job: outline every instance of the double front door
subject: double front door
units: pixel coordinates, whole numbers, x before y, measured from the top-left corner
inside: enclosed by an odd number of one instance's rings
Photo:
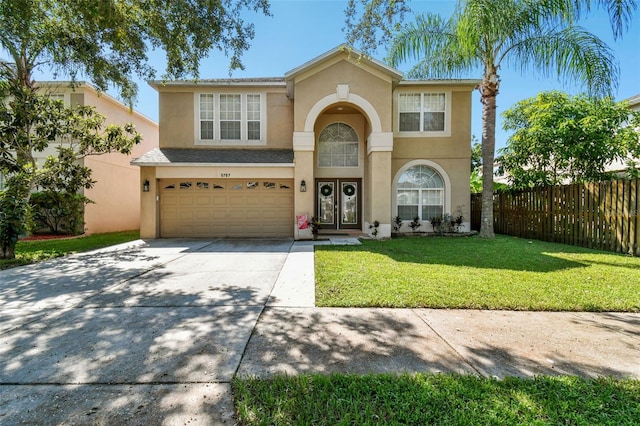
[[[322,229],[357,229],[361,228],[361,204],[362,180],[351,178],[346,179],[334,178],[329,179],[316,179],[315,183],[316,195],[316,213],[321,223]]]

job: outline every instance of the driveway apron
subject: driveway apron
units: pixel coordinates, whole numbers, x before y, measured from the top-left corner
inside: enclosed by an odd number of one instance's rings
[[[285,264],[292,244],[292,240],[275,239],[271,240],[167,240],[141,241],[44,263],[0,272],[0,423],[69,424],[82,423],[190,424],[233,423],[229,385],[254,327]]]

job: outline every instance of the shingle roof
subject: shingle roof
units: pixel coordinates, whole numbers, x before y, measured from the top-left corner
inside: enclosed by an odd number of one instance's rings
[[[244,86],[248,87],[253,86],[285,86],[285,77],[253,77],[251,78],[223,78],[201,79],[197,81],[193,80],[174,80],[170,81],[156,80],[149,80],[148,84],[155,88],[161,88],[167,86],[186,86],[190,87],[223,86]]]
[[[152,150],[133,160],[130,164],[141,166],[183,165],[214,164],[293,164],[294,155],[293,150],[281,149],[189,149],[163,148]]]

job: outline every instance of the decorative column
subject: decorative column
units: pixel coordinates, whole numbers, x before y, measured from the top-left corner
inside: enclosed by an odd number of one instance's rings
[[[368,138],[367,148],[368,162],[368,176],[369,220],[365,221],[365,231],[370,232],[369,226],[375,221],[379,222],[377,238],[391,238],[391,204],[392,178],[391,174],[392,166],[391,162],[393,147],[393,132],[372,132]]]
[[[315,134],[312,130],[311,132],[294,132],[293,137],[294,161],[295,165],[294,174],[294,208],[295,216],[306,215],[310,218],[314,215],[314,156]],[[310,227],[302,230],[298,229],[297,220],[294,231],[294,237],[296,240],[303,239],[311,239],[312,235]],[[304,187],[302,184],[304,180]]]

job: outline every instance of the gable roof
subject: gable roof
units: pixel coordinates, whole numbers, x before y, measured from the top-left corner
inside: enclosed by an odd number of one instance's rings
[[[365,56],[361,51],[343,44],[338,46],[285,73],[285,80],[289,80],[311,68],[312,68],[325,61],[346,53],[349,57],[353,57],[357,62],[369,65],[399,80],[403,77],[403,73],[376,59]]]
[[[250,77],[246,78],[225,78],[211,79],[189,80],[173,80],[169,81],[157,80],[150,80],[146,83],[157,90],[165,86],[230,86],[253,87],[259,87],[263,86],[272,87],[280,87],[284,85],[285,79],[281,77]]]
[[[380,72],[387,75],[396,83],[403,78],[403,73],[374,58],[368,57],[360,51],[345,44],[342,44],[285,73],[285,79],[288,93],[290,98],[294,97],[295,78],[314,68],[339,56],[344,56],[359,65],[365,65],[371,67]]]

